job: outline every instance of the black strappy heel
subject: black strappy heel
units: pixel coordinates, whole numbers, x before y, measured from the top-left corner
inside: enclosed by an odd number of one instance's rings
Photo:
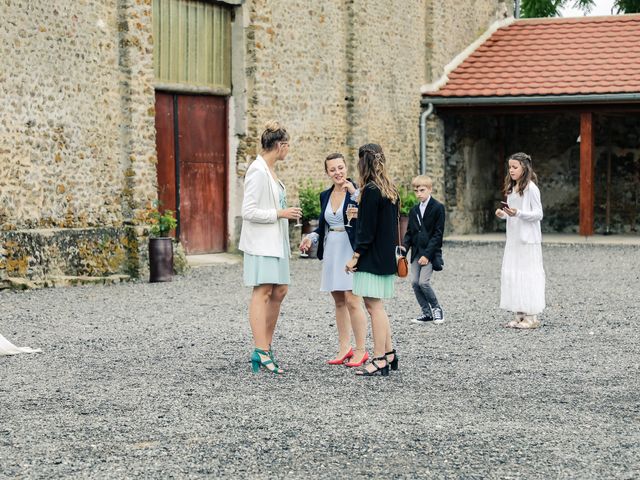
[[[389,364],[391,370],[396,371],[397,371],[399,367],[398,364],[398,354],[397,354],[395,349],[391,351],[386,353],[385,354],[385,358],[390,355],[394,355],[394,359],[389,362],[388,360],[388,366]]]
[[[388,361],[385,366],[381,367],[379,365],[377,362],[378,361],[386,360],[386,356],[382,356],[380,357],[376,357],[372,359],[371,363],[377,368],[370,372],[364,368],[360,370],[356,371],[356,375],[363,376],[377,376],[375,375],[388,376],[389,374],[389,366]]]

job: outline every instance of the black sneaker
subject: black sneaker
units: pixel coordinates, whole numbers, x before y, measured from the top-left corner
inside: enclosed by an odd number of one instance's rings
[[[419,324],[425,324],[428,322],[433,321],[433,318],[430,316],[426,315],[422,315],[418,317],[411,320],[412,323]]]
[[[444,323],[444,315],[443,310],[439,307],[433,309],[433,320],[434,324],[439,324]]]

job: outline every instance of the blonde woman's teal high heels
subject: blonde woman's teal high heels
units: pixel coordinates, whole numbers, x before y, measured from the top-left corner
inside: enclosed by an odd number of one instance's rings
[[[270,372],[274,374],[283,374],[284,370],[277,366],[274,362],[269,352],[256,348],[253,352],[251,357],[252,369],[253,373],[258,373],[261,367]]]

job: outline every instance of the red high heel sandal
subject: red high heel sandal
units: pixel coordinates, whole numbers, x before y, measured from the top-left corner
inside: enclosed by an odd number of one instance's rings
[[[359,362],[349,362],[345,363],[346,368],[347,367],[359,367],[366,363],[368,361],[369,357],[368,352],[365,351],[361,361]]]
[[[327,363],[330,365],[339,365],[343,364],[346,360],[350,359],[354,354],[353,350],[351,347],[350,349],[343,357],[339,359],[329,360]]]

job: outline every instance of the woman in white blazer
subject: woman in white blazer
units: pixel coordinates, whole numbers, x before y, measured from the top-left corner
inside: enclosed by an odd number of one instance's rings
[[[290,281],[289,268],[290,252],[288,230],[288,220],[301,217],[301,208],[293,207],[287,208],[285,186],[278,178],[274,168],[277,162],[286,158],[289,150],[289,136],[285,128],[275,121],[270,121],[261,136],[262,151],[246,171],[242,211],[243,221],[239,247],[244,253],[243,277],[245,285],[253,288],[249,311],[249,319],[255,346],[251,359],[253,372],[258,372],[261,367],[275,374],[285,373],[278,365],[270,348],[280,310],[281,303],[286,295]]]

